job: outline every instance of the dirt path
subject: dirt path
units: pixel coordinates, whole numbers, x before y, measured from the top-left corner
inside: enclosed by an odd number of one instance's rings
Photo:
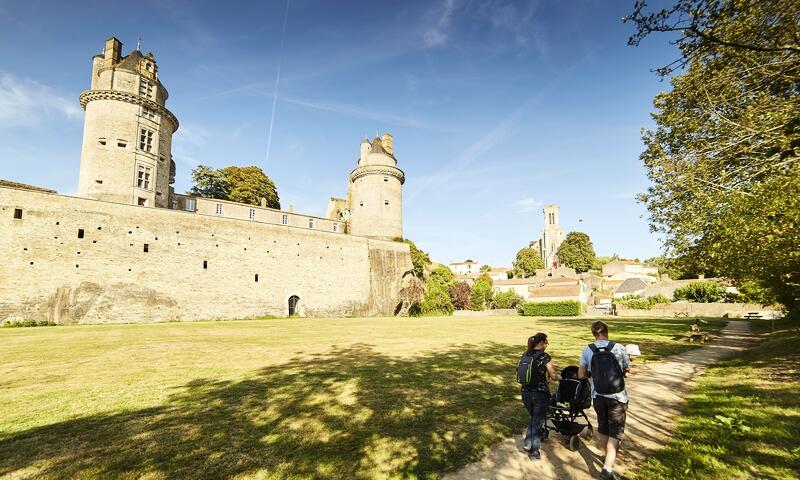
[[[690,389],[693,379],[706,368],[725,356],[742,350],[756,341],[756,337],[751,334],[749,322],[744,321],[731,321],[722,331],[721,337],[701,348],[642,366],[635,365],[635,373],[629,376],[626,383],[630,399],[626,428],[626,438],[616,463],[615,470],[622,474],[669,440],[685,394]],[[444,476],[448,480],[591,479],[598,477],[602,462],[601,452],[592,441],[583,442],[576,452],[569,451],[559,434],[552,432],[550,438],[542,444],[542,461],[530,461],[522,448],[522,433],[514,438],[509,438],[491,448],[482,460],[474,463],[457,472]],[[592,424],[597,426],[592,407],[587,412]]]

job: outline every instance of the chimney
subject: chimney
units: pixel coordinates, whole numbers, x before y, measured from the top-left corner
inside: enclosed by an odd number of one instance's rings
[[[267,202],[266,198],[262,197],[260,203],[260,204],[262,208],[266,208],[267,206]]]
[[[287,210],[287,212],[292,213],[294,212],[294,208],[292,204],[289,204]]]
[[[117,63],[121,60],[121,51],[122,43],[115,37],[111,37],[106,40],[104,52],[104,57],[106,61],[106,66],[111,66]]]
[[[384,133],[381,140],[382,140],[383,147],[386,152],[390,155],[393,155],[393,138],[391,134],[389,133]]]

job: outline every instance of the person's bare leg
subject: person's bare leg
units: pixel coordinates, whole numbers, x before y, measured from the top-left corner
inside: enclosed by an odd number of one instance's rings
[[[619,446],[620,440],[615,438],[606,437],[607,439],[606,446],[606,450],[604,464],[603,468],[612,472],[617,453]]]
[[[605,457],[605,452],[607,448],[607,445],[609,438],[606,434],[596,433],[597,441],[597,445],[601,448],[603,456],[604,455]]]

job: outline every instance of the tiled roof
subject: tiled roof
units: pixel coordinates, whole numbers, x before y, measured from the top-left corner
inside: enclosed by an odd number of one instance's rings
[[[617,289],[614,293],[621,294],[628,293],[632,293],[643,290],[649,285],[641,279],[637,278],[629,278],[624,281]]]

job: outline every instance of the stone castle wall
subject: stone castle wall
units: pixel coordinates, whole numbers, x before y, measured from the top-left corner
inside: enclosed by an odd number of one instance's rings
[[[31,319],[70,323],[115,323],[238,318],[288,315],[288,297],[299,295],[298,310],[302,316],[392,315],[403,274],[412,268],[407,244],[281,225],[274,225],[172,210],[134,206],[0,187],[0,286],[0,321]],[[22,219],[14,218],[16,209],[21,210]]]

